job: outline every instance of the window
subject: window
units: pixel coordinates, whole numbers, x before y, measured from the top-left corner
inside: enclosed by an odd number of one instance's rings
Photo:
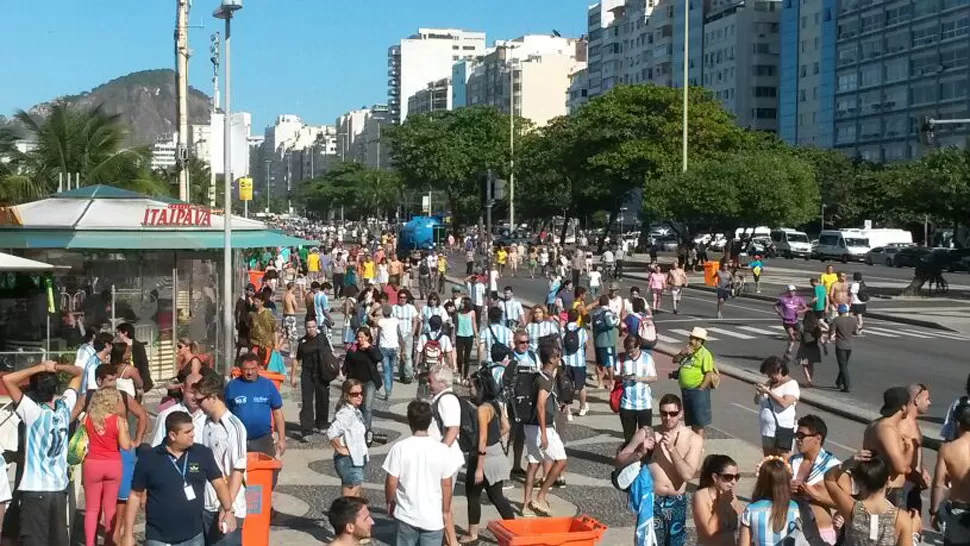
[[[883,111],[890,111],[907,107],[908,90],[906,85],[889,88],[884,91]]]
[[[860,87],[869,87],[880,84],[882,68],[877,65],[864,67],[861,71],[860,80]]]
[[[841,98],[836,101],[836,118],[844,118],[856,114],[857,110],[857,99],[854,97],[848,97],[844,98]]]
[[[815,75],[819,74],[819,61],[818,63],[817,61],[813,63],[813,75]]]
[[[845,74],[838,76],[838,89],[837,87],[838,92],[855,90],[858,86],[858,78],[857,74],[853,72],[854,73]]]
[[[946,70],[967,65],[967,61],[970,56],[970,50],[965,46],[959,46],[956,48],[943,50],[940,54],[940,63],[942,68]]]
[[[904,136],[906,129],[906,118],[901,115],[885,117],[885,124],[884,135],[887,137]]]
[[[801,89],[799,92],[799,101],[801,102],[805,102],[806,100],[806,93],[805,89]]]
[[[756,97],[764,97],[773,98],[777,96],[777,87],[761,86],[756,86],[754,89],[754,93]]]
[[[939,10],[939,0],[914,0],[913,5],[913,17],[919,17],[931,14]]]
[[[881,11],[869,14],[863,15],[861,19],[860,29],[860,33],[864,33],[873,31],[882,28],[884,15]]]
[[[884,65],[884,82],[888,83],[903,80],[908,77],[907,63],[906,59],[897,59],[886,62]]]
[[[772,65],[755,65],[755,76],[774,76],[776,73],[776,67]]]
[[[911,61],[910,72],[912,76],[923,76],[921,75],[932,73],[937,71],[939,67],[938,59],[936,54],[925,54],[920,56],[912,57]]]
[[[807,65],[801,65],[800,70],[800,77],[806,77],[807,75]]]
[[[939,100],[949,100],[959,98],[964,98],[967,96],[968,88],[966,79],[962,78],[956,80],[940,82]]]
[[[836,126],[836,135],[835,139],[837,144],[851,143],[856,141],[856,127],[854,123]],[[837,236],[824,236],[820,238],[819,245],[826,244],[821,240],[827,237],[833,239],[837,239]],[[834,240],[828,244],[835,244]]]
[[[898,52],[906,49],[909,45],[909,37],[907,32],[901,31],[887,36],[885,40],[885,50],[887,54]]]
[[[964,36],[968,33],[968,24],[970,24],[970,19],[966,18],[963,18],[958,20],[945,22],[941,24],[942,36],[943,40]]]
[[[903,22],[908,21],[912,14],[912,6],[907,3],[896,7],[890,8],[886,10],[886,15],[885,24],[887,27],[893,25]]]
[[[841,66],[857,63],[857,48],[849,46],[849,47],[839,48],[838,55],[838,65]]]
[[[865,40],[860,43],[860,53],[861,55],[860,60],[872,59],[882,55],[883,45],[882,40],[878,38]]]
[[[870,119],[862,122],[860,127],[859,134],[861,140],[867,140],[877,138],[879,138],[881,133],[881,124],[879,119]]]
[[[913,85],[910,92],[911,94],[911,105],[916,105],[934,102],[937,100],[937,86],[932,83],[920,83],[922,84]]]
[[[869,92],[860,94],[859,99],[859,106],[861,114],[866,114],[879,112],[882,108],[882,99],[880,91],[871,91]]]
[[[816,25],[820,24],[820,12],[816,12],[813,17],[814,21],[815,26]]]
[[[752,117],[759,119],[776,119],[777,115],[777,110],[774,108],[757,108],[752,110]]]
[[[813,44],[814,51],[818,51],[820,46],[820,38],[815,36]]]
[[[859,34],[859,23],[857,18],[838,25],[838,39],[849,39]]]
[[[807,27],[808,16],[803,15],[800,20],[801,23],[800,28],[802,29],[806,29]]]
[[[770,54],[770,44],[766,43],[757,43],[753,44],[753,54]]]
[[[937,27],[936,25],[932,25],[917,29],[914,29],[912,33],[912,46],[913,48],[931,45],[939,39]]]

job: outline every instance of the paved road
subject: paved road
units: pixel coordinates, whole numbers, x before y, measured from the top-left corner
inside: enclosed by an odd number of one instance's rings
[[[928,418],[941,424],[948,403],[963,394],[968,372],[963,360],[970,336],[889,322],[871,320],[866,322],[866,336],[857,338],[850,363],[853,391],[846,395],[831,387],[817,388],[835,399],[875,411],[881,406],[883,391],[890,386],[921,382],[929,386],[937,402]],[[707,327],[712,337],[710,346],[717,358],[726,360],[738,366],[756,371],[762,360],[769,355],[780,355],[785,347],[779,320],[769,302],[747,299],[732,300],[726,306],[723,320],[716,320],[714,294],[688,290],[683,298],[680,315],[664,312],[656,313],[660,341],[678,345],[685,343],[689,330],[695,326]],[[523,278],[502,278],[499,284],[512,286],[517,296],[524,301],[534,303],[545,302],[546,281]],[[837,371],[834,349],[816,369],[816,384],[833,387]],[[645,286],[644,282],[624,280],[620,282],[623,295],[632,285]],[[664,305],[671,305],[668,298]]]

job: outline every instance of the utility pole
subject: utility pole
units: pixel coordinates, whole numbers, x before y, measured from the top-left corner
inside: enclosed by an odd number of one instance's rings
[[[682,171],[686,173],[688,162],[687,148],[688,146],[688,103],[689,81],[689,61],[688,57],[689,49],[689,14],[690,0],[684,0],[684,23],[683,72],[683,116],[682,139]]]
[[[515,185],[514,168],[514,123],[515,119],[514,98],[514,64],[510,58],[509,65],[509,89],[510,97],[509,101],[510,111],[510,160],[509,165],[510,169],[509,176],[509,215],[510,235],[514,236],[516,226],[514,218],[514,198],[515,194],[514,189]]]
[[[209,163],[210,177],[209,196],[208,194],[210,208],[216,208],[216,180],[214,151],[212,144],[215,138],[214,127],[211,122],[215,114],[220,110],[219,86],[220,48],[220,33],[217,31],[210,36],[210,60],[213,66],[212,85],[213,83],[213,97],[211,105],[210,122],[209,147]]]
[[[487,172],[486,182],[486,234],[482,241],[486,248],[486,274],[489,281],[491,280],[492,258],[492,249],[491,240],[493,235],[492,226],[492,210],[494,203],[494,193],[495,179],[493,171],[490,168]]]
[[[177,113],[178,131],[176,157],[178,170],[179,200],[188,202],[190,198],[189,188],[188,153],[187,141],[188,133],[188,88],[187,79],[189,51],[188,40],[188,26],[189,0],[177,0],[177,23],[175,33],[175,43],[177,83],[176,87],[177,101]]]

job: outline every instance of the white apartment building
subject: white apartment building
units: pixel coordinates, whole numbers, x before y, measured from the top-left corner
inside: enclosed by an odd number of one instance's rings
[[[582,68],[575,71],[569,76],[570,82],[567,99],[567,112],[571,114],[588,101],[588,68]]]
[[[388,108],[390,116],[398,123],[403,123],[408,114],[408,99],[416,93],[427,88],[428,83],[451,77],[453,63],[473,59],[485,53],[486,37],[485,32],[473,32],[456,29],[419,28],[417,33],[388,48]]]
[[[348,111],[340,116],[335,120],[335,124],[337,139],[337,144],[339,148],[345,151],[351,149],[359,136],[363,131],[367,120],[370,115],[370,110],[366,108]]]
[[[380,169],[389,168],[391,164],[389,152],[391,148],[382,141],[383,132],[385,127],[393,123],[387,104],[378,104],[370,107],[362,131],[354,141],[350,156],[355,161],[362,163],[371,168]]]
[[[189,147],[193,152],[194,156],[206,162],[211,172],[218,175],[223,175],[225,166],[224,155],[224,114],[220,112],[211,113],[209,125],[191,125],[190,130]],[[233,178],[249,176],[250,172],[250,164],[251,114],[246,112],[236,112],[232,114],[231,131],[231,157]]]
[[[480,61],[459,63],[452,71],[453,97],[464,97],[464,103],[455,106],[491,105],[508,114],[512,107],[516,115],[529,119],[538,126],[545,125],[551,119],[568,113],[567,105],[572,74],[586,67],[587,44],[585,40],[545,35],[528,35],[512,40],[500,40]]]
[[[725,108],[733,113],[739,126],[751,129],[778,132],[778,99],[780,52],[780,27],[781,0],[755,0],[739,6],[734,0],[719,0],[713,2],[705,20],[704,30],[703,85],[714,92],[716,98],[721,101]]]
[[[172,168],[176,166],[177,141],[178,139],[177,133],[172,133],[174,134],[159,136],[156,140],[152,147],[152,154],[150,166],[151,170],[164,170]]]
[[[453,90],[450,77],[428,83],[426,88],[418,91],[408,98],[408,112],[412,115],[427,113],[435,111],[443,111],[452,110],[454,106],[453,99]]]
[[[321,154],[335,154],[337,146],[336,129],[332,126],[322,125],[316,126],[306,125],[300,117],[295,115],[282,115],[277,117],[274,125],[267,127],[264,134],[264,139],[259,149],[258,160],[253,162],[252,175],[254,182],[254,194],[265,195],[264,191],[269,191],[271,195],[282,197],[291,195],[295,185],[311,177],[317,170],[317,160],[308,158],[304,161],[302,152],[310,147],[318,146]]]

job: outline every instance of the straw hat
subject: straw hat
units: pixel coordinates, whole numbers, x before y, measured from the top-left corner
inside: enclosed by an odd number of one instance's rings
[[[708,333],[706,329],[701,327],[695,327],[690,331],[689,337],[706,341],[708,340]]]

